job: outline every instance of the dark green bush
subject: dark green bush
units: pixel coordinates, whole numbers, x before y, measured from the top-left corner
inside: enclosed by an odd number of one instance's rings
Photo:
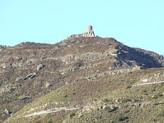
[[[41,121],[37,121],[34,123],[41,123]]]
[[[105,102],[109,102],[110,100],[106,98],[102,101]]]
[[[128,117],[123,115],[120,115],[116,117],[116,122],[123,121],[127,119],[128,119]]]
[[[109,113],[117,110],[119,108],[115,107],[110,108],[108,105],[106,108],[105,106],[105,110]]]
[[[164,117],[164,110],[158,115]]]
[[[128,89],[129,89],[133,86],[129,85],[125,88]]]
[[[122,101],[123,103],[130,102],[132,100],[128,98],[123,98]]]
[[[75,113],[71,113],[70,116],[70,118],[73,118],[76,114]]]
[[[49,120],[45,123],[53,123],[52,120]]]

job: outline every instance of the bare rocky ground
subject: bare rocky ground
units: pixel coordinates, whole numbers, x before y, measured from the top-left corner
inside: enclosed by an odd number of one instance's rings
[[[47,114],[55,113],[55,111],[59,111],[56,115],[60,119],[60,112],[67,112],[61,115],[62,116],[73,113],[71,117],[77,113],[71,111],[74,111],[85,109],[89,110],[89,108],[85,108],[92,102],[90,99],[91,97],[95,98],[102,97],[102,93],[106,94],[109,89],[112,94],[119,88],[121,89],[125,87],[130,89],[137,88],[141,85],[150,85],[155,83],[160,85],[164,80],[163,68],[161,69],[164,65],[164,57],[156,53],[137,48],[133,48],[126,46],[112,38],[90,37],[91,38],[83,37],[77,38],[70,38],[59,43],[55,44],[43,44],[28,42],[21,43],[13,47],[1,46],[0,49],[0,99],[0,122],[2,122],[13,117],[25,106],[30,104],[45,95],[53,92],[59,90],[59,91],[66,88],[69,90],[73,89],[78,91],[73,96],[69,97],[69,92],[65,92],[64,99],[68,97],[75,101],[71,106],[68,102],[62,104],[62,99],[58,102],[60,106],[56,106],[56,109],[51,107],[49,103],[48,107],[42,108],[33,112],[27,113],[29,111],[24,111],[24,115],[21,117],[30,117],[40,112]],[[96,107],[101,110],[101,106],[96,98],[95,104],[91,104],[90,107],[95,110]],[[151,100],[143,101],[141,102],[134,102],[135,105],[140,105]],[[105,106],[115,106],[111,104],[118,100],[112,97],[113,101]],[[162,100],[151,101],[152,105],[158,102],[163,104]],[[138,76],[135,81],[127,77],[131,76],[132,79],[136,74]],[[62,122],[73,122],[65,118]],[[36,122],[40,120],[34,118],[32,122]],[[122,106],[127,104],[120,104],[116,107]],[[14,121],[10,120],[8,122],[14,123]],[[58,121],[58,118],[57,118],[52,121]],[[129,120],[124,117],[127,122]],[[117,97],[122,99],[122,97],[115,96]],[[107,83],[105,82],[111,82],[113,83]],[[88,91],[86,95],[84,93]],[[66,107],[65,109],[60,107]],[[160,92],[161,96],[162,92]],[[54,103],[52,103],[53,107]]]

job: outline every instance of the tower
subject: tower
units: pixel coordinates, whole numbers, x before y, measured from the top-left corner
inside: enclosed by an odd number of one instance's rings
[[[86,29],[86,32],[88,32],[92,31],[92,26],[88,26]]]
[[[86,29],[86,32],[84,33],[83,34],[84,37],[95,37],[94,30],[93,32],[93,27],[92,26],[88,26]]]
[[[70,36],[69,38],[76,37],[95,37],[94,30],[93,32],[93,27],[91,25],[87,27],[85,32],[81,34],[75,34]]]

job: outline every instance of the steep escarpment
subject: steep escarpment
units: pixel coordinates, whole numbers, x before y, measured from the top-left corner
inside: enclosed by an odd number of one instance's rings
[[[82,106],[87,107],[94,99],[98,100],[98,97],[102,97],[102,95],[108,93],[109,90],[112,91],[116,90],[122,87],[131,87],[134,83],[139,81],[140,77],[133,80],[129,79],[122,79],[127,75],[136,71],[143,71],[140,69],[151,68],[159,68],[164,66],[164,58],[156,53],[126,46],[112,38],[90,37],[72,37],[55,44],[45,44],[29,42],[24,42],[13,47],[1,46],[0,55],[0,92],[0,116],[1,122],[8,118],[13,118],[10,115],[16,116],[16,112],[19,111],[23,113],[20,117],[29,116],[37,111],[33,109],[33,112],[27,113],[25,109],[21,110],[26,104],[28,110],[35,108],[41,111],[45,108],[53,110],[47,112],[60,110],[57,114],[59,119],[63,116],[69,115],[70,113],[74,113]],[[71,110],[60,116],[60,111],[74,109],[76,110]],[[39,105],[47,105],[39,109]],[[142,77],[143,72],[139,72]],[[57,109],[52,109],[53,105]],[[162,74],[161,77],[159,81],[162,81]],[[17,121],[10,120],[12,123]],[[31,107],[27,104],[32,104],[32,107]],[[52,94],[55,96],[52,99]]]
[[[122,44],[117,46],[118,56],[118,60],[126,63],[131,66],[136,65],[140,66],[142,68],[158,68],[163,67],[164,63],[164,58],[163,56],[150,51],[148,51],[141,49],[137,48],[133,48],[126,46],[125,46]]]

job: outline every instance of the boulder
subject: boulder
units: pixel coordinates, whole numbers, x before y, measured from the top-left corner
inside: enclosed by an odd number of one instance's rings
[[[22,56],[18,56],[15,58],[19,61],[22,60]]]
[[[28,96],[21,96],[18,98],[22,101],[26,101],[32,98]]]
[[[79,113],[78,116],[78,118],[80,118],[84,116],[82,113]]]
[[[35,77],[36,75],[36,73],[32,73],[28,75],[22,80],[24,80],[31,79]]]
[[[43,64],[39,64],[37,67],[37,70],[40,70],[44,68],[44,65]]]
[[[12,112],[10,110],[6,108],[4,112],[6,113],[4,114],[10,115],[8,116],[12,115]]]
[[[46,88],[48,88],[52,86],[53,85],[47,82],[45,85]]]
[[[22,77],[18,77],[18,79],[17,77],[15,81],[18,82],[24,79]]]

